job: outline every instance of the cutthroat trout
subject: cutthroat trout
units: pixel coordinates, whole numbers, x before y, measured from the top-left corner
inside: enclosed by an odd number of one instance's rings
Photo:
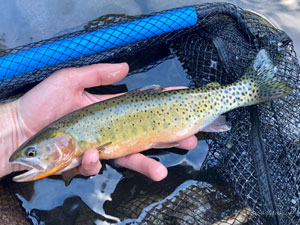
[[[222,86],[217,83],[211,83],[201,88],[165,91],[159,86],[150,86],[129,92],[123,95],[93,104],[73,112],[57,120],[35,135],[23,144],[19,148],[10,158],[9,162],[21,164],[31,167],[29,171],[13,178],[17,181],[31,181],[46,177],[52,174],[63,172],[79,165],[85,151],[90,148],[98,148],[100,159],[112,159],[156,147],[170,147],[177,146],[179,141],[201,131],[211,132],[226,131],[230,129],[226,124],[223,113],[239,107],[252,105],[289,94],[292,90],[287,83],[278,79],[274,75],[277,69],[270,60],[266,51],[261,50],[242,78],[230,85]]]

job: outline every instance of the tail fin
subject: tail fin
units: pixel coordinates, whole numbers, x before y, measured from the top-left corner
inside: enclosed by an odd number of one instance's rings
[[[241,79],[242,82],[246,80],[250,82],[252,87],[255,94],[255,99],[253,99],[253,104],[263,102],[268,100],[285,96],[292,92],[292,88],[288,85],[286,81],[280,80],[276,75],[278,70],[271,60],[267,52],[264,49],[259,51],[254,61],[245,74]]]

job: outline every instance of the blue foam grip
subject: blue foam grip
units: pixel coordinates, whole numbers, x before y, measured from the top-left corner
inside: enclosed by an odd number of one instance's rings
[[[82,35],[57,41],[27,50],[22,51],[2,57],[0,57],[0,81],[8,79],[40,69],[44,68],[84,56],[90,55],[96,53],[119,46],[138,41],[176,30],[195,25],[197,22],[197,13],[193,7],[187,7],[171,11],[131,22],[103,29]]]

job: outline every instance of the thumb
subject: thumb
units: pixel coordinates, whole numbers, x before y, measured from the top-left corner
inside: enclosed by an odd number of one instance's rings
[[[82,160],[81,164],[78,169],[79,172],[83,175],[89,176],[97,174],[100,170],[101,168],[101,164],[99,158],[99,153],[97,149],[88,149],[85,153]]]

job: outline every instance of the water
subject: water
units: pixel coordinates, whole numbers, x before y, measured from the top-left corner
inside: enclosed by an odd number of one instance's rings
[[[0,26],[0,49],[9,48],[48,38],[81,29],[88,22],[102,15],[113,13],[131,15],[144,14],[188,5],[204,3],[204,1],[188,0],[161,1],[155,0],[147,1],[119,0],[107,2],[94,0],[87,1],[81,0],[74,1],[66,0],[37,1],[31,0],[16,0],[10,1],[0,0],[1,15]],[[73,180],[69,187],[65,187],[63,181],[56,179],[45,179],[35,182],[33,195],[28,199],[20,193],[19,197],[28,213],[40,209],[31,217],[34,223],[38,223],[35,214],[42,215],[41,210],[51,210],[64,204],[62,211],[68,209],[63,202],[69,199],[72,203],[71,211],[75,212],[78,207],[86,204],[91,209],[90,214],[97,213],[93,218],[99,225],[104,218],[119,221],[113,216],[107,214],[104,206],[106,202],[112,201],[112,195],[118,190],[117,186],[125,180],[137,175],[107,165],[102,174],[88,179],[77,178]],[[299,26],[300,16],[300,3],[292,0],[273,1],[240,1],[232,0],[231,2],[245,9],[251,10],[263,15],[276,26],[285,31],[294,41],[294,45],[297,55],[300,55],[300,30]],[[129,77],[120,82],[127,84],[129,90],[155,83],[164,86],[188,86],[188,81],[185,77],[183,69],[177,59],[170,59],[145,73]],[[191,178],[186,174],[199,170],[207,152],[207,146],[204,141],[199,141],[197,148],[184,154],[171,153],[167,155],[154,156],[170,169],[170,178],[179,171],[172,169],[179,165],[188,166],[188,172],[182,176],[182,180]],[[138,181],[129,184],[127,191],[134,191],[139,185]],[[145,178],[141,178],[143,182],[154,185]],[[81,200],[71,198],[77,195]],[[51,215],[57,215],[54,211]],[[211,67],[215,67],[214,62]],[[42,218],[50,219],[46,216]]]

